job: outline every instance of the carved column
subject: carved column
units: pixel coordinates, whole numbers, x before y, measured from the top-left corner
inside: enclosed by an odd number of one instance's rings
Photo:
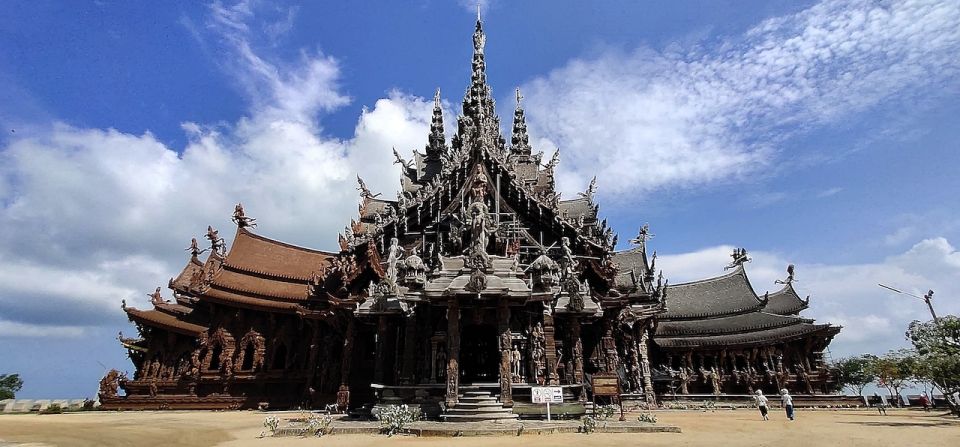
[[[344,337],[343,347],[341,357],[341,383],[337,395],[337,404],[339,408],[345,411],[349,408],[350,397],[349,380],[352,363],[352,354],[354,347],[355,325],[355,320],[353,316],[348,316],[349,319]]]
[[[651,369],[649,363],[649,333],[647,325],[644,325],[641,329],[640,339],[638,348],[638,352],[640,356],[640,363],[642,370],[644,394],[646,402],[650,405],[655,404],[655,397],[651,374]]]
[[[581,324],[578,317],[574,316],[570,322],[573,362],[573,375],[576,383],[583,385],[579,395],[580,402],[586,402],[586,394],[585,390],[586,384],[584,384],[585,377],[583,367],[583,348],[581,334]]]
[[[500,355],[500,369],[499,376],[501,396],[500,395],[501,403],[505,406],[513,406],[512,391],[511,364],[511,350],[512,346],[510,329],[509,325],[510,319],[510,309],[506,299],[502,299],[499,303],[497,311]]]
[[[559,385],[559,379],[557,373],[557,361],[555,335],[555,331],[553,315],[545,311],[543,316],[544,322],[544,337],[547,385]]]
[[[320,344],[320,337],[321,323],[318,321],[309,321],[309,323],[313,333],[311,339],[311,343],[309,347],[309,353],[307,370],[308,372],[305,391],[310,402],[311,407],[313,405],[314,391],[313,385],[315,376],[317,372],[318,353]]]
[[[403,343],[404,348],[401,372],[401,383],[407,385],[411,385],[416,382],[415,373],[417,337],[416,339],[418,315],[415,307],[413,313],[406,317],[405,322],[405,331]]]
[[[460,339],[460,313],[459,304],[454,297],[448,301],[447,318],[448,322],[447,333],[447,351],[446,404],[448,408],[453,407],[458,401],[459,369]]]
[[[378,324],[376,345],[373,383],[384,384],[385,366],[385,358],[388,352],[387,348],[388,328],[389,321],[386,315],[381,315],[378,319]]]

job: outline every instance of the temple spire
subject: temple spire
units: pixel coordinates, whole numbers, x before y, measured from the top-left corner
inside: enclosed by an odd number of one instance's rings
[[[440,95],[440,89],[437,88],[434,98],[434,106],[431,124],[430,134],[428,138],[428,143],[425,149],[428,159],[434,160],[440,158],[446,150],[446,140],[444,131],[443,116]]]
[[[458,132],[454,139],[454,149],[468,152],[482,148],[491,151],[498,152],[504,149],[505,143],[500,133],[499,118],[496,114],[495,107],[491,89],[487,83],[484,50],[486,39],[482,25],[482,21],[478,18],[473,36],[474,53],[473,51],[471,82],[465,93],[462,105],[462,115],[458,122]]]
[[[523,98],[518,87],[516,90],[516,105],[511,140],[511,153],[515,155],[524,155],[529,156],[532,150],[529,141],[524,111],[521,102]]]

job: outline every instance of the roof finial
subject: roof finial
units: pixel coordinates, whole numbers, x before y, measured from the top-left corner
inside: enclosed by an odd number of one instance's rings
[[[524,98],[521,94],[519,87],[517,87],[516,90],[516,96],[517,106],[519,109],[522,99]]]
[[[434,104],[435,108],[439,108],[441,105],[441,94],[439,86],[436,90],[434,98]]]
[[[478,0],[476,5],[477,11],[477,22],[481,22],[481,2],[479,1]]]

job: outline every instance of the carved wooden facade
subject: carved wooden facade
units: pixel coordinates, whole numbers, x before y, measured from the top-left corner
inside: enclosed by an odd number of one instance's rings
[[[465,386],[492,390],[506,407],[529,399],[531,385],[561,385],[569,400],[587,402],[592,374],[616,374],[624,391],[650,403],[662,392],[745,392],[764,385],[817,393],[831,379],[819,355],[839,329],[795,316],[805,306],[788,283],[785,290],[761,299],[752,291],[743,269],[744,253],[732,274],[696,283],[670,286],[655,274],[655,255],[648,260],[646,244],[650,236],[646,225],[630,250],[616,251],[617,240],[594,200],[595,182],[575,199],[561,201],[553,181],[558,155],[546,163],[530,146],[519,92],[509,145],[503,137],[485,72],[484,35],[479,19],[474,34],[473,73],[451,143],[447,145],[438,91],[427,146],[409,161],[394,153],[403,174],[400,191],[393,201],[376,197],[359,178],[362,200],[358,215],[339,237],[339,252],[310,250],[269,239],[250,231],[255,225],[239,204],[233,216],[238,228],[228,252],[214,228],[207,229],[212,251],[204,261],[194,241],[186,268],[168,284],[176,300],[155,299],[151,311],[124,307],[140,333],[138,339],[121,338],[137,371],[132,377],[110,377],[126,391],[125,398],[106,391],[101,398],[106,408],[181,408],[322,407],[334,401],[344,408],[370,402],[405,402],[454,406]]]

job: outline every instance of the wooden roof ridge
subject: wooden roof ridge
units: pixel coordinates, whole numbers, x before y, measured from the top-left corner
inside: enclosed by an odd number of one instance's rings
[[[157,327],[186,335],[195,336],[203,332],[207,331],[207,327],[197,324],[187,322],[167,313],[157,310],[142,310],[132,307],[125,307],[125,311],[130,319],[135,319],[142,323],[152,327]]]
[[[242,234],[261,241],[287,248],[301,251],[314,254],[319,254],[333,257],[337,255],[336,253],[322,250],[305,247],[273,239],[253,232],[245,228],[238,228],[238,236]],[[233,244],[236,245],[236,238]],[[229,259],[229,252],[226,258]]]
[[[211,302],[223,305],[251,308],[256,310],[279,311],[294,313],[305,310],[301,305],[294,303],[261,298],[246,295],[233,291],[213,287],[204,292],[201,299],[205,301]]]
[[[306,301],[309,295],[307,291],[307,285],[303,283],[304,293],[302,299],[293,299],[287,295],[272,293],[267,293],[260,291],[234,285],[218,280],[223,270],[220,270],[211,282],[212,288],[215,288],[254,297],[260,297],[268,299],[273,298],[284,300],[284,302],[295,302]],[[301,285],[301,283],[290,283],[293,284]]]

